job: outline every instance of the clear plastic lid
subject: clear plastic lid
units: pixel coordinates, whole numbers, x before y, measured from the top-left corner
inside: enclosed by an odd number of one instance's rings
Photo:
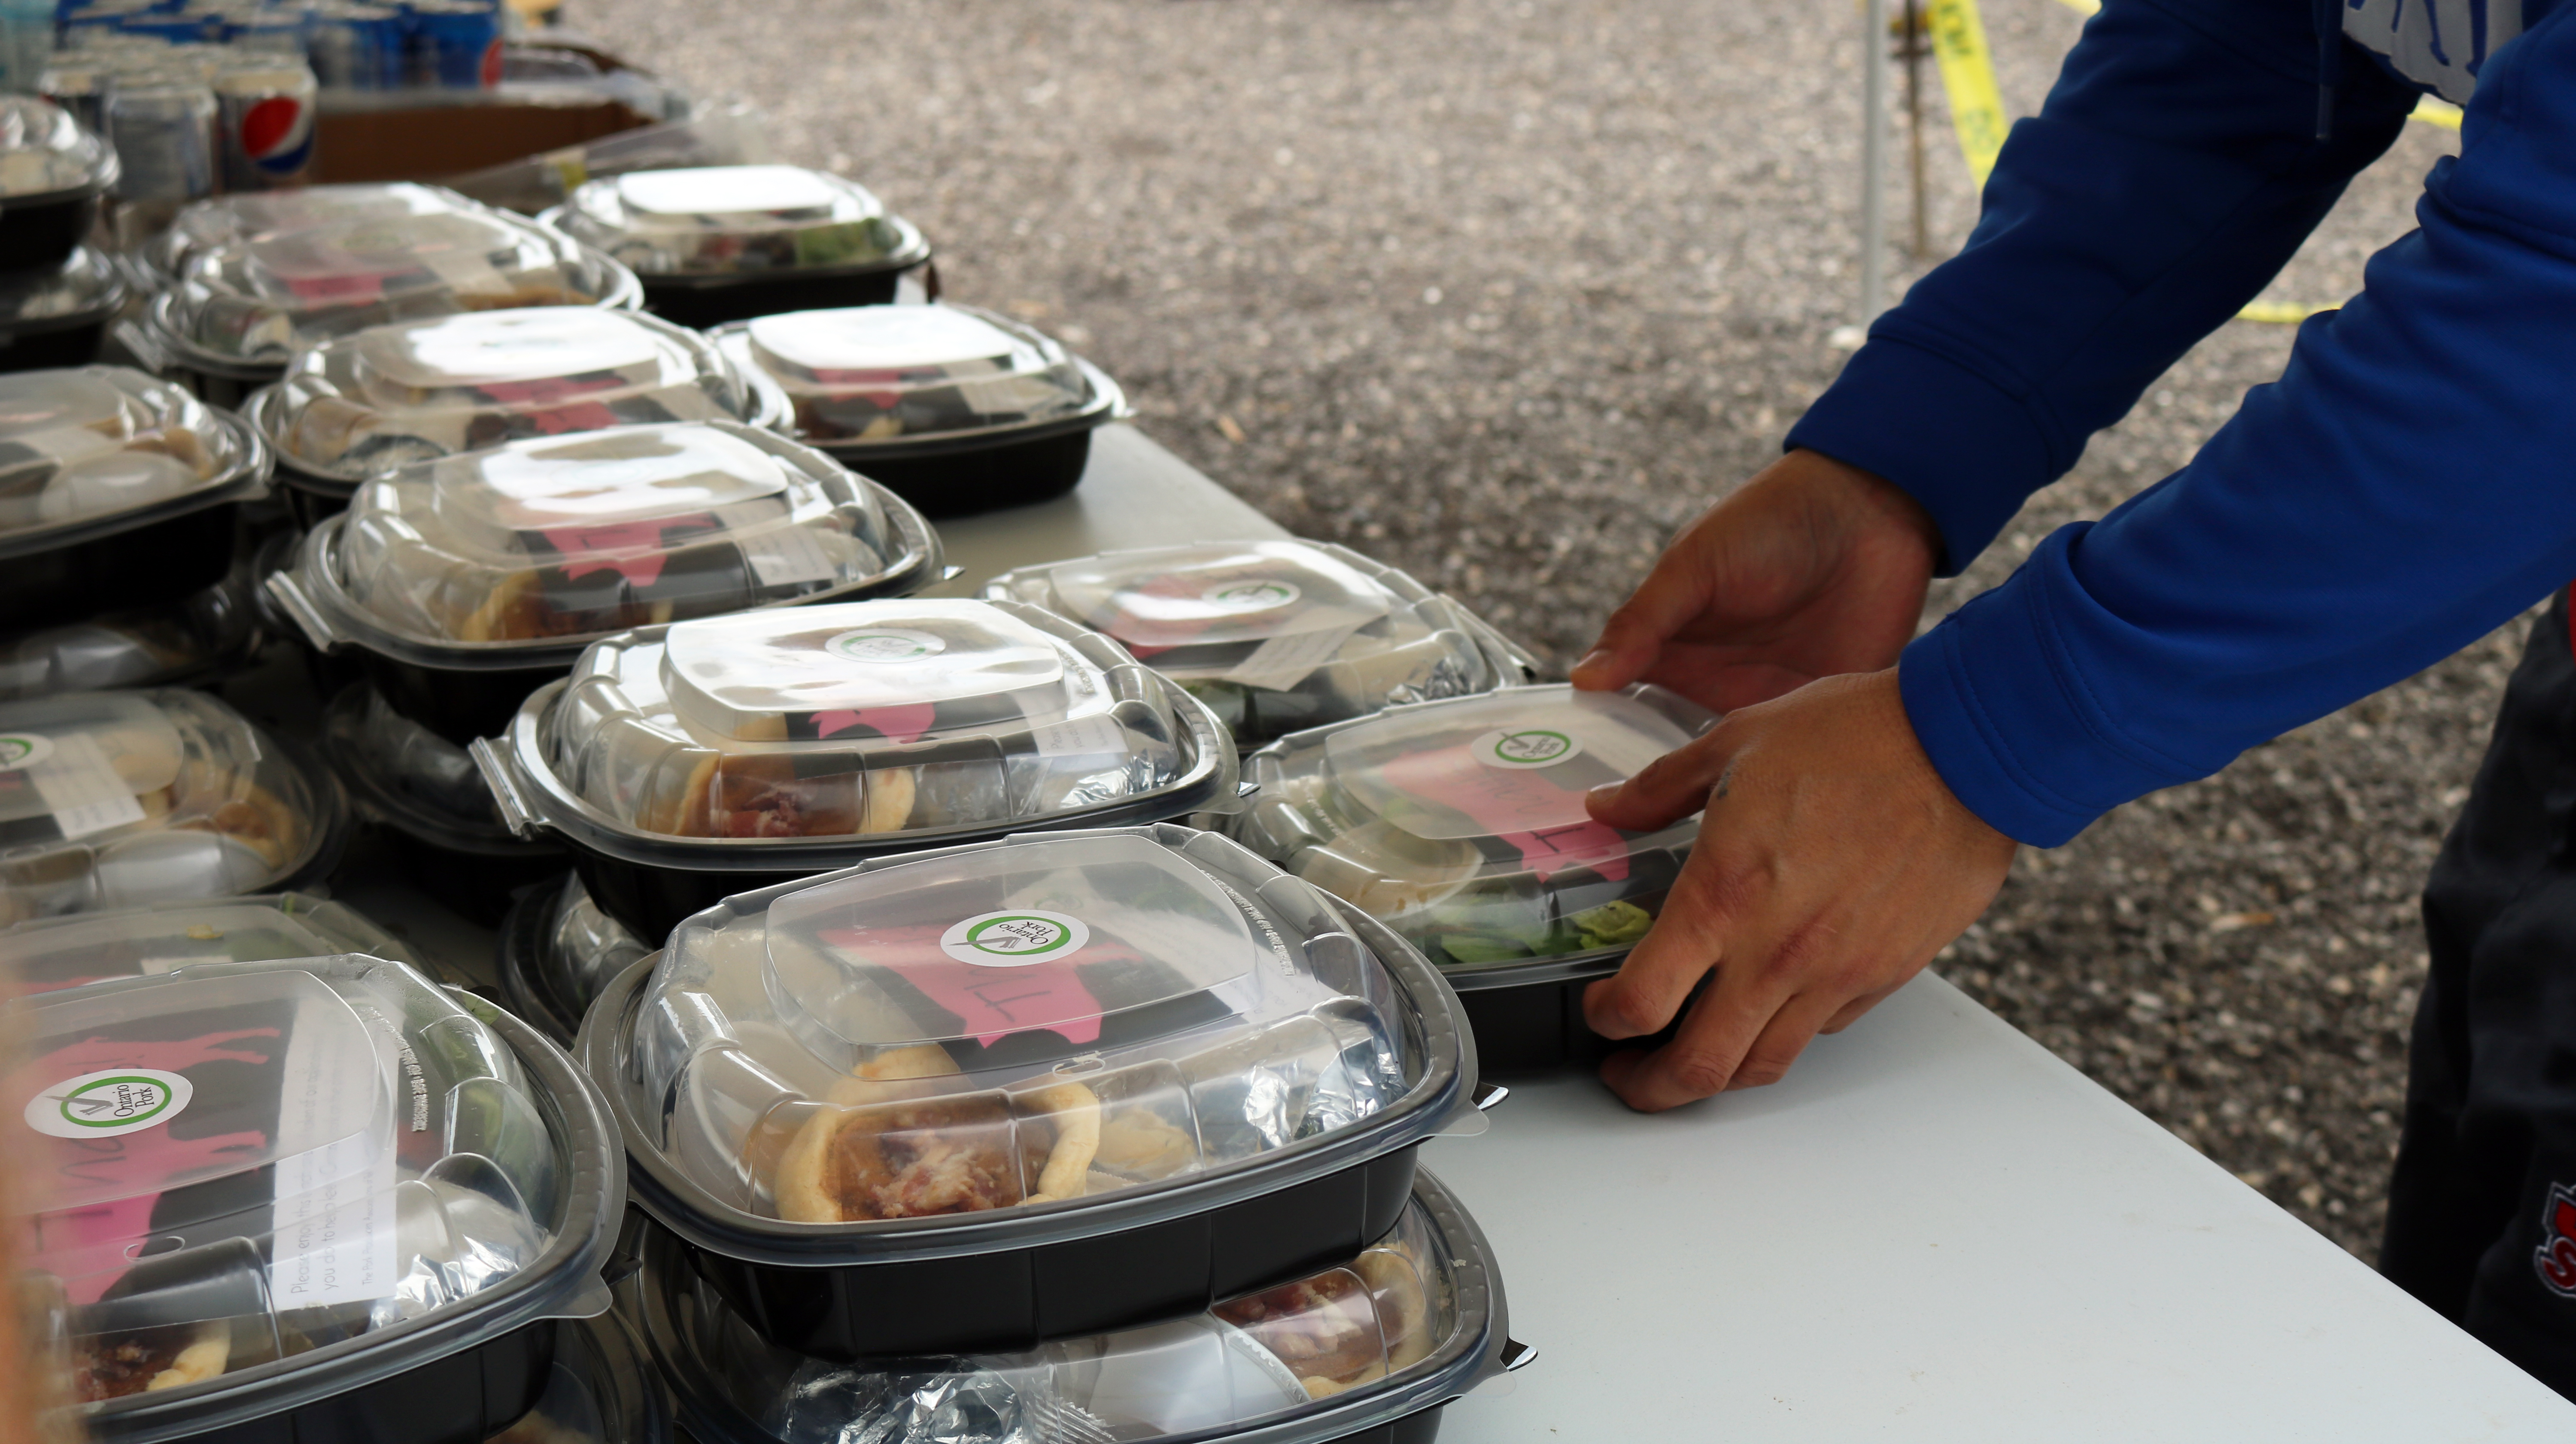
[[[230,363],[280,364],[296,350],[386,322],[531,306],[630,306],[638,295],[632,273],[537,221],[478,208],[349,218],[302,229],[255,235],[205,250],[184,263],[175,286],[155,300],[153,325],[187,351]]]
[[[36,997],[24,1007],[27,1064],[11,1075],[7,1106],[30,1240],[19,1264],[58,1292],[76,1399],[90,1405],[193,1388],[214,1392],[220,1379],[447,1310],[536,1266],[561,1221],[572,1159],[511,1045],[450,995],[407,966],[360,955],[193,966]]]
[[[0,558],[67,545],[187,510],[261,492],[267,475],[267,452],[236,420],[208,408],[179,387],[130,368],[95,366],[0,374]]]
[[[418,965],[412,953],[375,923],[343,904],[292,893],[264,896],[175,901],[19,924],[0,933],[0,953],[10,985],[24,992],[44,992],[116,978],[161,974],[205,963],[248,962],[357,953]]]
[[[747,383],[706,337],[650,316],[585,307],[544,307],[457,315],[370,328],[297,354],[279,384],[245,408],[290,466],[353,482],[387,474],[401,466],[504,443],[639,423],[762,419],[770,393]]]
[[[1418,1175],[1413,1197],[1390,1233],[1341,1266],[1224,1302],[1198,1316],[1012,1353],[840,1364],[805,1357],[767,1344],[664,1236],[646,1240],[639,1306],[648,1340],[679,1396],[681,1422],[699,1437],[734,1444],[850,1444],[1143,1444],[1154,1440],[1223,1438],[1261,1424],[1265,1441],[1428,1438],[1428,1431],[1383,1433],[1384,1421],[1447,1403],[1503,1364],[1498,1292],[1487,1247],[1435,1180]]]
[[[0,923],[154,902],[258,893],[294,875],[315,857],[337,827],[340,805],[336,789],[283,752],[278,743],[218,699],[196,691],[78,692],[0,705]]]
[[[42,331],[102,321],[122,304],[127,291],[120,276],[104,254],[82,245],[57,265],[33,271],[0,275],[0,331]]]
[[[915,442],[1021,431],[1107,413],[1122,402],[1109,380],[1035,329],[988,311],[944,303],[911,306],[868,306],[770,315],[716,329],[714,336],[738,366],[766,377],[788,395],[797,432],[817,444],[890,450]]]
[[[814,597],[908,590],[938,578],[937,539],[912,507],[813,449],[734,422],[643,425],[519,441],[407,467],[359,488],[348,512],[310,535],[293,572],[271,586],[325,646],[344,640],[431,666],[528,666],[533,649],[571,654],[590,635]],[[773,620],[749,625],[793,630],[795,623]]]
[[[1254,741],[1403,704],[1481,692],[1529,679],[1534,663],[1453,600],[1430,592],[1411,577],[1339,546],[1295,539],[1200,543],[1106,554],[1007,572],[987,583],[984,596],[1025,601],[1102,631],[1211,706],[1241,740]]]
[[[584,183],[549,217],[567,233],[649,277],[773,274],[785,271],[870,268],[912,264],[928,254],[917,231],[887,213],[878,198],[856,183],[832,174],[786,165],[763,164],[638,171]]]
[[[114,150],[103,138],[79,126],[69,113],[46,100],[26,94],[0,95],[0,207],[75,198],[78,193],[103,191],[116,180],[119,171]]]
[[[250,571],[244,567],[213,587],[173,603],[109,614],[83,622],[0,636],[0,702],[71,691],[154,685],[200,677],[249,660],[260,637]]]
[[[255,240],[357,220],[389,221],[412,216],[484,210],[478,203],[445,188],[408,182],[335,184],[232,194],[194,202],[179,211],[168,229],[148,243],[141,253],[159,280],[175,279],[198,257]]]
[[[565,1003],[573,1017],[578,1018],[598,996],[608,981],[643,959],[652,949],[597,906],[577,875],[569,875],[545,903],[539,965],[546,974],[551,991]]]
[[[1401,987],[1315,892],[1215,835],[1171,828],[1022,837],[873,866],[774,894],[757,911],[715,910],[681,925],[635,1010],[626,1099],[663,1157],[721,1205],[742,1214],[804,1224],[854,1224],[981,1212],[1102,1197],[1293,1147],[1358,1124],[1401,1100],[1425,1066]]]
[[[1469,973],[1626,950],[1646,932],[1697,833],[1696,816],[1651,834],[1625,833],[1592,820],[1583,802],[1588,788],[1623,779],[1714,725],[1715,717],[1684,699],[1651,685],[1600,694],[1549,684],[1423,704],[1285,738],[1251,755],[1246,766],[1258,793],[1230,830],[1254,850],[1385,922],[1465,986]]]
[[[711,618],[594,643],[560,692],[530,699],[545,710],[532,739],[523,726],[511,739],[522,770],[546,773],[590,810],[627,832],[758,845],[839,837],[908,842],[912,834],[970,834],[1070,818],[1171,795],[1186,784],[1231,787],[1232,750],[1176,688],[1153,675],[1104,638],[1017,603],[913,599],[803,607]]]

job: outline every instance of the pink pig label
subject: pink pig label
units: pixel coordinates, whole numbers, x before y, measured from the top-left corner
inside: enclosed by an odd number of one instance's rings
[[[1478,755],[1492,747],[1495,733],[1471,743],[1409,754],[1386,765],[1381,773],[1390,786],[1462,814],[1505,844],[1519,850],[1525,866],[1543,881],[1570,867],[1589,867],[1614,882],[1629,876],[1628,842],[1618,831],[1589,818],[1582,791],[1565,787],[1546,774],[1545,768],[1579,754],[1579,743],[1561,747],[1542,762],[1512,761],[1499,765]],[[1549,751],[1543,740],[1532,739],[1521,750]]]
[[[1024,909],[979,915],[935,933],[928,925],[895,929],[844,929],[824,934],[824,940],[872,966],[886,968],[963,1022],[963,1033],[984,1047],[1014,1033],[1043,1029],[1054,1031],[1076,1045],[1097,1042],[1105,1009],[1069,963],[1089,941],[1089,929],[1077,919],[1043,910]]]

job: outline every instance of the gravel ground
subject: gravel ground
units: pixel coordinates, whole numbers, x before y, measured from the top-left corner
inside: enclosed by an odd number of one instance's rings
[[[1676,526],[1763,462],[1842,359],[1826,338],[1855,308],[1858,39],[1847,8],[1713,0],[1123,0],[1044,8],[1007,0],[579,0],[580,24],[704,94],[748,96],[769,111],[783,157],[860,176],[934,236],[951,294],[1030,317],[1094,355],[1130,386],[1149,431],[1297,531],[1352,543],[1455,590],[1562,665],[1576,655]],[[2216,779],[2149,798],[2052,854],[2027,853],[1993,913],[1942,962],[1947,976],[2331,1237],[2364,1255],[2374,1250],[2403,1079],[2402,1036],[2425,963],[2413,895],[2468,781],[2521,628],[2245,758]],[[2288,328],[2234,323],[2189,355],[1965,576],[1936,590],[1934,614],[1997,580],[2052,526],[2101,511],[2174,468],[2288,352]],[[2364,256],[2406,228],[2423,173],[2456,135],[2418,124],[2352,192],[2267,298],[2330,303],[2357,288]],[[2081,21],[2053,0],[1988,0],[1986,19],[2008,108],[2033,109]],[[1975,205],[1928,71],[1931,252],[1955,248]]]

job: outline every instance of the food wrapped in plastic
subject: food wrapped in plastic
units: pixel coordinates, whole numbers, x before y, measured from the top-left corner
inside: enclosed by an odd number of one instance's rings
[[[129,294],[121,276],[103,254],[83,246],[56,263],[0,275],[0,372],[83,366],[96,360],[108,325]]]
[[[764,316],[714,331],[718,344],[746,373],[765,378],[787,395],[792,430],[938,514],[1024,503],[1065,491],[1077,482],[1087,458],[1090,430],[1124,413],[1124,395],[1110,378],[1042,333],[1016,321],[975,308],[938,303],[803,311]]]
[[[584,307],[540,307],[468,314],[373,327],[298,353],[277,385],[258,394],[243,409],[291,469],[346,488],[410,464],[516,441],[637,423],[770,420],[774,390],[749,384],[704,336],[640,314]]]
[[[923,306],[842,308],[766,316],[720,331],[718,341],[737,360],[783,388],[791,403],[791,424],[805,440],[899,456],[902,442],[986,437],[1099,413],[1122,399],[1105,377],[1036,329],[997,314],[961,305],[938,303]]]
[[[346,518],[328,523],[308,541],[293,577],[341,638],[433,665],[472,666],[472,656],[564,646],[604,633],[857,589],[900,588],[931,580],[939,557],[936,539],[910,508],[811,449],[735,422],[637,426],[526,440],[412,466],[362,488]]]
[[[489,1410],[494,1431],[533,1404],[553,1318],[592,1312],[621,1190],[595,1099],[556,1051],[515,1021],[477,1010],[402,963],[342,954],[255,963],[207,963],[39,995],[22,1004],[28,1062],[9,1078],[31,1244],[20,1262],[55,1301],[51,1313],[89,1429],[99,1437],[160,1439],[266,1419],[275,1437],[310,1437],[324,1410],[353,1438],[433,1439]],[[462,1355],[475,1388],[431,1411],[387,1378]]]
[[[1651,833],[1626,833],[1592,820],[1583,800],[1587,789],[1626,778],[1714,725],[1714,716],[1673,693],[1643,685],[1605,694],[1550,684],[1396,708],[1379,715],[1289,736],[1250,755],[1246,769],[1258,792],[1230,830],[1255,851],[1373,915],[1416,945],[1463,990],[1480,971],[1504,972],[1520,983],[1567,977],[1631,947],[1649,927],[1697,832],[1696,816]]]
[[[567,234],[619,260],[649,282],[675,276],[724,276],[900,267],[924,260],[929,250],[916,229],[888,213],[877,197],[856,183],[832,174],[788,165],[738,165],[639,171],[585,183],[547,217]]]
[[[653,951],[595,904],[577,874],[566,874],[558,884],[531,889],[514,902],[500,929],[499,978],[503,999],[513,1011],[568,1044],[592,1004],[611,980]]]
[[[1334,544],[1292,540],[1203,542],[1098,555],[1005,572],[985,585],[985,597],[1026,601],[1108,634],[1149,666],[1179,682],[1222,716],[1239,741],[1254,742],[1404,704],[1483,692],[1533,679],[1536,663],[1455,601],[1430,592],[1410,576]]]
[[[727,1292],[754,1301],[776,1343],[835,1358],[1060,1337],[1171,1316],[1349,1254],[1389,1225],[1420,1141],[1475,1114],[1450,996],[1417,953],[1219,835],[1169,825],[1043,834],[880,859],[846,872],[738,895],[680,924],[661,955],[615,980],[590,1009],[579,1046],[622,1121],[643,1207],[712,1258]],[[1167,1225],[1177,1210],[1196,1221],[1169,1258],[1141,1259],[1133,1230]],[[937,1301],[895,1316],[877,1307],[888,1289],[913,1289]],[[1048,1258],[1035,1283],[997,1293],[976,1281],[1023,1276],[1033,1251]]]
[[[205,963],[250,962],[356,953],[419,965],[419,959],[380,926],[345,904],[293,893],[262,896],[183,900],[21,923],[0,933],[0,957],[5,957],[8,985],[23,992],[43,992],[117,978],[162,974]]]
[[[0,270],[21,270],[49,265],[69,255],[89,233],[100,198],[119,178],[117,153],[102,137],[80,126],[68,112],[46,100],[27,94],[0,95]]]
[[[275,368],[296,351],[376,325],[462,313],[542,306],[631,306],[641,296],[632,273],[537,221],[478,208],[392,215],[361,215],[295,230],[253,235],[195,253],[181,267],[175,284],[156,298],[148,314],[147,340],[169,349],[182,369],[209,363],[223,374],[239,374],[244,365]]]
[[[262,634],[250,568],[237,566],[234,574],[206,589],[171,602],[116,611],[87,620],[0,635],[0,702],[73,691],[159,685],[218,676],[251,660]]]
[[[319,875],[341,839],[343,804],[336,786],[217,698],[188,690],[74,693],[0,705],[0,923],[185,898],[225,897],[286,887],[305,874]]]
[[[372,182],[332,184],[230,194],[194,202],[177,212],[172,225],[135,253],[143,262],[147,279],[158,286],[177,281],[199,257],[272,237],[358,221],[398,223],[410,217],[487,210],[482,205],[446,188],[410,182]]]
[[[742,916],[704,915],[675,933],[639,1012],[627,1106],[662,1129],[652,1144],[731,1211],[801,1223],[852,1223],[990,1211],[1118,1193],[1289,1147],[1352,1125],[1401,1099],[1422,1063],[1407,1054],[1401,989],[1316,894],[1212,835],[1175,830],[1024,837],[916,861],[896,861],[789,892]]]
[[[242,423],[177,388],[126,366],[83,366],[75,371],[23,371],[0,377],[0,561],[77,546],[232,502],[262,497],[268,484],[268,452]],[[212,583],[232,562],[232,515],[224,515],[222,529],[191,537],[212,561],[188,560],[190,574],[204,574],[190,589]],[[136,556],[135,590],[155,587],[147,556]],[[19,582],[0,582],[1,595],[12,595]]]
[[[479,742],[505,814],[524,834],[550,827],[590,854],[655,870],[720,874],[818,872],[874,855],[1031,827],[1156,820],[1232,803],[1234,749],[1206,709],[1101,636],[1019,603],[905,599],[781,609],[706,619],[607,638],[585,652],[570,681],[530,696],[499,745]],[[617,915],[651,937],[659,928],[601,896]],[[585,866],[596,896],[603,876]]]
[[[1196,1316],[1009,1353],[839,1363],[805,1357],[766,1341],[662,1234],[645,1238],[637,1308],[650,1347],[676,1391],[683,1428],[732,1444],[1099,1444],[1228,1439],[1257,1426],[1275,1444],[1390,1438],[1427,1442],[1437,1428],[1436,1410],[1493,1374],[1518,1365],[1532,1352],[1508,1339],[1499,1277],[1482,1235],[1437,1180],[1417,1173],[1411,1199],[1394,1228],[1356,1256],[1295,1281],[1234,1298]]]

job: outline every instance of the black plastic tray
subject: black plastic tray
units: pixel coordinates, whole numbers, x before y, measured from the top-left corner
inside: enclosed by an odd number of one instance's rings
[[[1576,960],[1574,976],[1563,976],[1569,965],[1538,963],[1555,975],[1524,983],[1495,982],[1468,974],[1447,973],[1458,991],[1462,1012],[1475,1037],[1480,1069],[1487,1075],[1524,1074],[1597,1064],[1615,1050],[1654,1048],[1671,1039],[1701,990],[1695,987],[1670,1023],[1651,1036],[1622,1040],[1606,1039],[1591,1031],[1583,1013],[1583,993],[1591,983],[1616,974],[1625,956],[1625,950],[1609,956]]]
[[[573,867],[600,910],[649,942],[666,938],[680,921],[731,896],[838,869],[839,864],[814,869],[749,872],[727,871],[692,871],[634,862],[595,852],[576,843],[570,846]]]
[[[536,667],[469,670],[437,669],[395,659],[361,646],[342,648],[354,654],[364,674],[394,711],[459,746],[502,732],[530,693],[570,672],[571,658]]]
[[[0,206],[0,271],[34,270],[60,264],[91,234],[98,213],[103,185],[93,185],[63,198]]]
[[[242,503],[234,500],[203,507],[148,524],[47,551],[34,552],[0,562],[0,613],[14,628],[80,620],[97,614],[174,601],[218,583],[232,567]]]
[[[1066,494],[1079,483],[1088,460],[1092,432],[1088,428],[975,450],[901,457],[872,456],[862,450],[839,449],[818,442],[816,448],[899,495],[932,518],[952,517],[1033,504]]]
[[[562,874],[566,860],[559,850],[525,844],[487,851],[456,848],[419,835],[388,818],[378,825],[401,867],[429,896],[482,927],[496,926],[507,913],[518,890]],[[550,1026],[541,1028],[560,1043],[568,1037]]]
[[[736,1257],[723,1251],[703,1191],[637,1140],[648,1137],[621,1090],[610,1089],[610,1107],[629,1140],[629,1188],[639,1208],[679,1237],[700,1271],[763,1337],[782,1348],[836,1362],[898,1353],[1009,1352],[1050,1340],[1098,1334],[1204,1311],[1216,1302],[1346,1261],[1394,1226],[1412,1189],[1421,1139],[1332,1164],[1259,1160],[1127,1199],[1124,1210],[1108,1199],[1073,1212],[1105,1217],[1088,1233],[1069,1224],[1041,1241],[984,1243],[981,1251],[859,1261],[819,1254],[812,1263]],[[1394,1107],[1349,1129],[1344,1152],[1356,1152],[1426,1109],[1446,1113],[1480,1094],[1475,1053],[1426,962],[1376,921],[1342,908],[1341,916],[1418,998],[1427,1054],[1436,1061],[1455,1047],[1456,1068],[1427,1078]],[[574,1052],[596,1077],[607,1076],[658,953],[612,980],[589,1012]],[[847,1242],[813,1234],[795,1242],[846,1255]],[[1292,1179],[1256,1193],[1249,1178],[1273,1170]],[[957,1247],[976,1246],[961,1230]]]
[[[937,299],[936,273],[925,260],[864,271],[800,272],[732,278],[641,278],[645,309],[675,324],[701,329],[729,322],[793,311],[894,303],[905,275],[919,271],[927,297]]]
[[[10,372],[86,366],[98,359],[113,310],[67,324],[56,324],[40,329],[22,327],[11,335],[0,335],[0,371]]]
[[[1462,1273],[1460,1334],[1429,1360],[1422,1376],[1403,1382],[1397,1399],[1360,1399],[1348,1413],[1398,1411],[1395,1418],[1338,1433],[1330,1417],[1348,1406],[1328,1406],[1325,1418],[1300,1428],[1296,1415],[1257,1419],[1231,1430],[1172,1437],[1154,1444],[1187,1444],[1243,1438],[1307,1441],[1317,1444],[1428,1444],[1437,1437],[1446,1406],[1492,1375],[1517,1369],[1534,1359],[1536,1351],[1510,1338],[1507,1303],[1488,1243],[1444,1187],[1427,1173],[1419,1177],[1420,1188],[1455,1256],[1450,1267]],[[674,1413],[686,1435],[704,1444],[778,1444],[777,1437],[699,1381],[699,1366],[669,1303],[667,1273],[687,1264],[686,1245],[650,1223],[636,1243],[638,1271],[620,1295],[633,1310],[655,1360],[673,1387]]]
[[[387,1375],[371,1377],[391,1349],[435,1349],[437,1337],[510,1307],[513,1299],[580,1257],[583,1237],[616,1229],[623,1201],[612,1149],[575,1147],[564,1182],[565,1214],[537,1266],[436,1314],[224,1377],[233,1384],[190,1399],[102,1408],[81,1416],[93,1444],[187,1439],[193,1444],[480,1444],[530,1412],[544,1395],[555,1360],[561,1319],[544,1318]],[[527,1024],[488,1007],[482,1014],[530,1072],[544,1080],[556,1127],[574,1135],[614,1127],[599,1106],[600,1094],[564,1054]],[[255,1395],[267,1383],[301,1395],[317,1386],[316,1376],[357,1375],[348,1389],[262,1413]]]
[[[309,531],[330,517],[348,509],[359,483],[306,472],[294,466],[281,454],[276,471],[276,480],[296,524],[302,530]]]

